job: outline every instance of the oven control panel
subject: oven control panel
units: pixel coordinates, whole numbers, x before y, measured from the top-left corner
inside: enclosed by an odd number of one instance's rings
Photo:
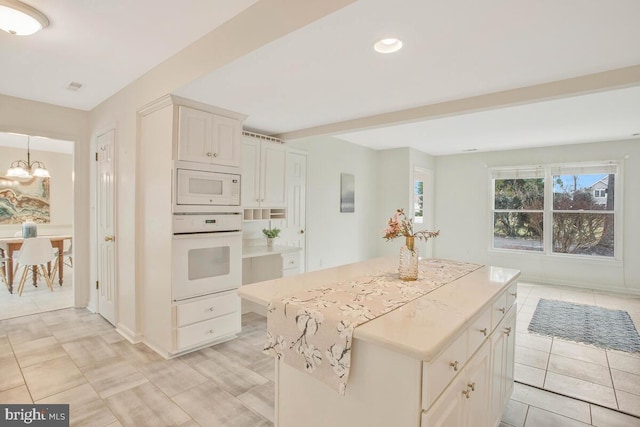
[[[239,213],[209,213],[205,214],[199,213],[188,213],[184,214],[173,214],[173,234],[211,233],[216,232],[221,232],[240,231],[242,227],[242,215]]]

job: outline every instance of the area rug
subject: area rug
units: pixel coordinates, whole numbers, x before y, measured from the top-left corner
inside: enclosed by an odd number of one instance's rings
[[[640,338],[632,320],[627,312],[622,310],[613,310],[591,305],[586,305],[554,300],[540,299],[528,328],[530,332],[593,345],[601,348],[618,350],[628,352],[640,352]]]

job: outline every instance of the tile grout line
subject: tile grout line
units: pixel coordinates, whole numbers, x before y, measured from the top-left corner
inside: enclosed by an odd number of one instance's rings
[[[608,354],[607,350],[605,348],[605,356],[607,361],[607,365],[612,384],[612,388],[614,393],[615,403],[616,401],[616,406],[620,411],[620,407],[618,399],[617,392],[615,384],[611,370],[612,369],[609,361]]]
[[[570,396],[557,392],[540,387],[524,383],[518,381],[514,381],[525,386],[529,387],[545,392],[559,396],[565,397],[569,399],[577,401],[582,402],[589,405],[597,406],[604,409],[620,413],[640,420],[640,416],[622,410],[618,410],[614,409],[595,403],[587,401],[577,397]],[[559,414],[548,409],[542,408],[535,406],[537,408],[560,415],[565,416],[563,417],[575,419],[565,415]],[[519,402],[527,404],[526,402]]]

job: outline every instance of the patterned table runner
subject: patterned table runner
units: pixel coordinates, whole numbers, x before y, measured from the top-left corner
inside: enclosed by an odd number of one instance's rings
[[[268,307],[267,322],[267,337],[264,351],[292,366],[310,373],[344,395],[349,374],[352,336],[355,327],[404,305],[478,269],[481,265],[438,259],[424,259],[419,262],[419,280],[411,282],[401,281],[396,270],[377,272],[347,281],[306,290],[284,299],[272,301]]]

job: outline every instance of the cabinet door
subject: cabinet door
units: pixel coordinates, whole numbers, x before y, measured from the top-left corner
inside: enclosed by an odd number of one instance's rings
[[[490,425],[496,425],[500,421],[503,409],[503,396],[504,372],[506,341],[507,335],[502,332],[502,323],[493,333],[491,339],[491,360],[490,397]]]
[[[180,105],[179,110],[179,130],[178,153],[178,160],[206,163],[210,163],[213,155],[212,151],[211,143],[213,135],[213,115],[207,112],[186,107]]]
[[[514,305],[506,316],[504,324],[504,332],[506,333],[505,344],[505,352],[503,386],[503,404],[506,404],[512,394],[514,381],[515,346],[516,330],[516,315],[517,307]]]
[[[211,148],[212,155],[210,163],[228,166],[240,167],[240,155],[241,125],[238,120],[218,115],[213,115],[213,125]]]
[[[260,142],[252,138],[244,138],[242,144],[241,192],[242,206],[246,208],[249,207],[258,207],[260,198],[259,190],[260,184]]]
[[[465,397],[465,411],[466,425],[468,427],[489,425],[489,412],[488,407],[490,395],[490,384],[491,358],[490,346],[487,340],[482,346],[471,360],[467,368],[468,372],[467,389],[468,394]]]
[[[463,392],[467,389],[466,376],[461,373],[449,386],[437,400],[429,410],[423,413],[422,418],[421,427],[462,427],[464,423],[465,398]]]
[[[269,207],[286,207],[286,148],[279,144],[269,143],[263,143],[261,151],[261,198],[260,198],[262,206]]]

